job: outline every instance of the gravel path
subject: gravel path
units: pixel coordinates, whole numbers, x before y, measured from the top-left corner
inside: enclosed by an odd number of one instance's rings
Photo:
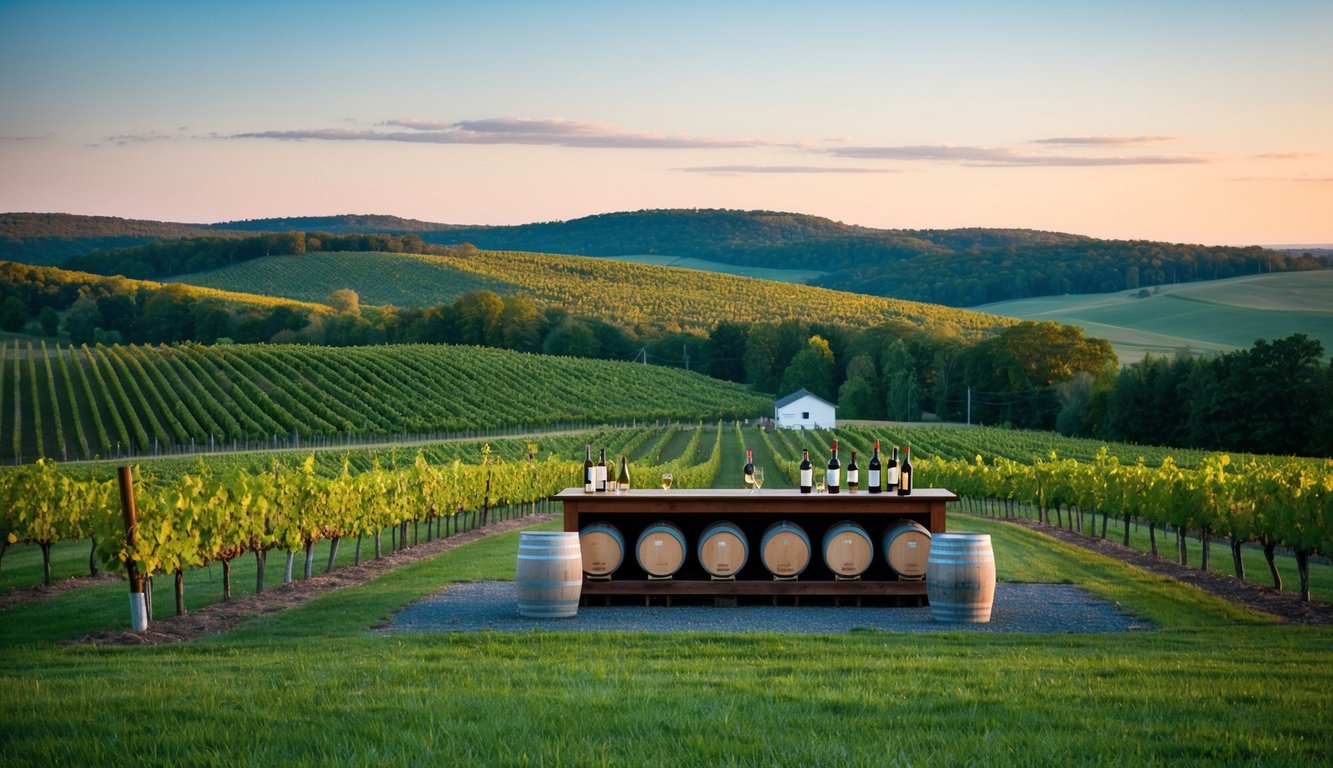
[[[929,607],[740,606],[736,607],[689,606],[601,606],[580,608],[577,617],[561,619],[531,619],[518,616],[513,582],[479,582],[454,584],[442,592],[405,608],[383,632],[564,631],[613,631],[836,634],[857,630],[896,632],[928,632],[953,631],[1043,633],[1099,633],[1151,629],[1150,625],[1131,617],[1112,604],[1075,586],[1054,584],[997,584],[990,623],[948,624],[933,621]]]

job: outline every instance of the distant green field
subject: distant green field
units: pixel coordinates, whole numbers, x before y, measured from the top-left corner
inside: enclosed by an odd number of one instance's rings
[[[784,282],[805,284],[816,278],[821,277],[827,273],[817,270],[750,267],[688,257],[679,257],[651,254],[653,255],[631,255],[612,257],[614,260],[635,263],[684,268]]]
[[[1122,363],[1138,362],[1146,354],[1171,354],[1184,347],[1195,352],[1220,352],[1251,347],[1258,338],[1270,340],[1301,332],[1323,344],[1326,353],[1333,354],[1333,270],[1327,271],[1271,274],[1164,287],[1143,299],[1134,292],[1046,297],[991,304],[977,309],[991,313],[1027,320],[1051,320],[1083,327],[1088,335],[1104,338],[1113,343]]]
[[[333,252],[263,257],[222,269],[187,275],[166,280],[199,286],[310,301],[322,301],[335,290],[350,288],[356,290],[362,303],[370,305],[427,306],[449,301],[465,292],[486,289],[505,294],[516,290],[513,285],[459,269],[436,257],[417,254],[391,254],[372,252]]]

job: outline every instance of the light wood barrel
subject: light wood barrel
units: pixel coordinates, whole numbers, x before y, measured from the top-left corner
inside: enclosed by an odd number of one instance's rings
[[[748,558],[748,544],[744,533],[739,527],[728,521],[719,521],[704,529],[697,544],[697,556],[704,570],[712,576],[719,577],[732,577],[743,568]]]
[[[823,538],[822,547],[825,564],[835,575],[848,578],[860,576],[869,568],[874,558],[874,545],[869,535],[863,527],[853,521],[841,521],[827,530]]]
[[[668,521],[658,521],[646,527],[639,537],[636,546],[637,560],[640,567],[652,577],[661,578],[671,576],[683,566],[685,560],[686,546],[685,537],[678,527]]]
[[[933,616],[936,621],[984,623],[990,621],[995,585],[995,565],[990,536],[986,534],[964,533],[937,533],[932,537],[927,570],[927,593]]]
[[[519,615],[527,617],[540,618],[572,617],[576,615],[581,593],[583,574],[579,534],[575,532],[526,531],[521,533],[517,558],[515,584]]]
[[[800,526],[790,521],[779,521],[768,527],[761,540],[760,550],[762,563],[769,572],[778,577],[793,577],[799,575],[809,563],[811,554],[811,545],[808,536]]]
[[[616,527],[604,522],[598,522],[583,527],[579,533],[581,549],[583,572],[591,576],[602,577],[610,576],[621,566],[625,553],[625,545],[623,535]]]
[[[920,580],[926,576],[932,538],[928,528],[909,520],[888,528],[883,538],[883,547],[888,565],[902,580]]]

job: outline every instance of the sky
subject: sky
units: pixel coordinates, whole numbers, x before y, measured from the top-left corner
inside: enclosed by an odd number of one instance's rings
[[[456,224],[517,224],[655,207],[788,210],[876,228],[1016,227],[1116,238],[1233,245],[1333,244],[1333,0],[1237,0],[1077,2],[745,2],[505,2],[281,2],[0,0],[0,211],[61,212],[198,223],[274,217],[374,213]]]

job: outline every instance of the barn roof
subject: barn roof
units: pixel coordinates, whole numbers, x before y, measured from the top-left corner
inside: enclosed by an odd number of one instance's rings
[[[835,408],[837,406],[803,388],[776,401],[774,406],[779,409],[799,400],[808,397],[824,403]]]

